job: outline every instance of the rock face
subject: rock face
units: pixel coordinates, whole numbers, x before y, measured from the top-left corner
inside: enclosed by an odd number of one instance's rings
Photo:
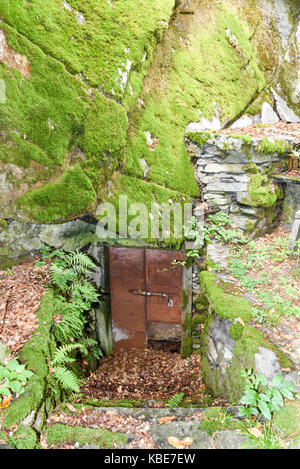
[[[300,122],[300,118],[288,107],[286,103],[276,92],[272,87],[272,92],[275,102],[275,106],[277,113],[282,121],[288,123],[295,123]]]
[[[286,119],[294,121],[292,113],[299,114],[299,12],[298,3],[282,0],[250,4],[245,0],[237,2],[230,0],[206,2],[164,0],[134,0],[130,3],[91,0],[88,6],[82,1],[76,2],[56,1],[51,4],[35,1],[29,3],[22,0],[18,5],[3,6],[1,10],[0,53],[0,218],[35,223],[62,223],[91,212],[95,213],[99,202],[111,200],[115,205],[119,194],[127,193],[132,201],[163,204],[169,200],[198,196],[198,189],[192,167],[183,144],[185,127],[192,122],[197,124],[191,130],[200,130],[205,126],[215,130],[230,122],[234,122],[247,111],[248,122],[254,122],[261,110],[262,103],[271,101],[270,85],[286,103],[290,111],[281,103],[278,107]],[[228,180],[241,190],[246,180]],[[243,116],[236,124],[240,126],[246,120]],[[212,186],[214,191],[222,192],[219,186]],[[183,14],[187,7],[192,14]]]
[[[253,237],[260,235],[272,229],[278,220],[284,193],[281,189],[282,185],[274,182],[273,175],[287,169],[285,158],[293,147],[297,145],[297,140],[292,138],[281,140],[275,138],[253,138],[243,135],[231,135],[205,132],[199,133],[190,133],[186,134],[188,141],[187,145],[191,155],[194,159],[197,169],[196,173],[200,184],[204,200],[209,205],[228,212],[234,224],[245,232]]]

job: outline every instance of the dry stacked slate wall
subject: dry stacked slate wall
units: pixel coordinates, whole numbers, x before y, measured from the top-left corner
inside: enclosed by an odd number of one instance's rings
[[[284,191],[281,185],[272,177],[284,171],[288,168],[288,156],[293,148],[300,142],[293,138],[283,140],[276,138],[255,138],[245,135],[228,135],[220,133],[201,132],[191,133],[186,134],[187,140],[187,145],[190,155],[194,160],[197,175],[204,201],[210,206],[227,212],[235,225],[244,231],[252,237],[258,236],[272,229],[278,221],[281,213]]]

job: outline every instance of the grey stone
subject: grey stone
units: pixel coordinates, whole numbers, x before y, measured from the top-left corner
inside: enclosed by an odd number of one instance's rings
[[[36,415],[36,411],[34,410],[32,410],[20,423],[20,425],[27,426],[32,426],[35,420]]]
[[[228,259],[230,254],[228,245],[223,245],[216,240],[212,239],[210,243],[207,246],[207,258],[215,263],[220,264],[224,269],[225,271],[228,267],[228,263],[227,259]]]
[[[174,446],[170,445],[167,438],[171,436],[176,437],[181,440],[187,437],[191,438],[194,442],[187,448],[192,449],[211,449],[211,438],[207,432],[199,430],[199,422],[172,422],[167,425],[164,424],[160,425],[156,425],[151,428],[151,435],[155,443],[159,449],[173,449],[174,451]]]
[[[235,345],[235,340],[229,336],[229,330],[232,323],[227,320],[219,318],[217,315],[214,320],[208,333],[208,347],[207,356],[211,364],[212,368],[217,368],[221,370],[226,369],[227,363],[232,359]]]
[[[93,245],[89,246],[87,253],[92,259],[96,265],[95,269],[87,275],[87,278],[93,281],[100,291],[102,293],[109,293],[108,275],[106,267],[106,257],[105,250],[104,246],[98,245]]]
[[[108,302],[104,300],[99,302],[98,306],[95,310],[95,318],[96,336],[99,341],[104,352],[108,355],[112,352],[113,346],[112,332],[111,317]]]
[[[284,378],[284,381],[289,381],[293,382],[296,387],[297,394],[298,393],[300,393],[300,375],[299,371],[294,370],[286,374]],[[297,365],[299,364],[299,360],[297,358],[295,361]]]
[[[1,443],[0,446],[0,450],[5,449],[10,449],[8,450],[16,449],[11,446],[10,445]]]
[[[264,102],[262,106],[262,113],[261,120],[262,124],[272,124],[277,123],[279,122],[279,118],[278,116],[272,108],[269,103],[265,102]]]
[[[222,430],[217,432],[214,438],[214,442],[216,447],[218,447],[215,449],[240,449],[247,439],[247,438],[243,436],[236,431],[232,430]]]
[[[249,184],[245,183],[232,182],[226,183],[221,183],[215,182],[217,183],[211,183],[207,185],[207,190],[213,192],[228,192],[232,193],[233,192],[239,192],[246,191]]]
[[[232,204],[231,208],[231,212],[235,213],[239,213],[248,215],[252,215],[252,216],[261,218],[264,214],[264,209],[261,207],[254,207],[241,204]]]
[[[64,0],[63,3],[64,8],[69,11],[71,12],[72,10],[72,8],[70,4],[69,4]]]
[[[281,177],[277,180],[282,180],[285,194],[284,202],[283,207],[283,217],[282,217],[284,225],[291,229],[293,225],[297,211],[300,210],[300,181],[290,180],[287,178],[281,178]]]
[[[277,18],[277,27],[280,37],[281,35],[283,49],[286,49],[288,42],[289,37],[292,30],[292,24],[291,26],[289,15],[290,15],[290,11],[288,3],[284,0],[273,0],[274,5]]]
[[[82,25],[85,24],[86,21],[84,16],[82,12],[76,11],[75,17],[76,15],[76,21],[77,19],[78,23]]]
[[[237,182],[245,182],[247,183],[249,179],[247,175],[245,174],[233,174],[229,172],[225,173],[221,173],[216,176],[215,174],[210,174],[202,178],[201,182],[205,184],[209,184],[214,183],[217,179],[220,183],[231,184]]]
[[[258,373],[262,373],[267,379],[269,383],[272,382],[273,377],[277,374],[281,374],[282,372],[279,362],[279,360],[275,353],[271,350],[263,347],[259,347],[258,351],[255,355],[255,363],[256,369]]]
[[[296,212],[295,216],[295,220],[293,224],[292,229],[289,240],[288,247],[292,252],[294,251],[296,244],[296,243],[300,238],[300,210]]]
[[[147,163],[145,159],[146,158],[141,158],[140,161],[140,163],[144,172],[144,177],[145,179],[147,175],[150,168],[150,167]]]
[[[235,213],[230,216],[231,219],[235,226],[244,231],[251,232],[255,228],[259,221],[257,218],[250,215]]]
[[[253,124],[253,119],[247,115],[244,115],[231,125],[230,129],[238,129],[247,127]]]
[[[286,103],[276,92],[272,87],[271,89],[275,102],[275,106],[277,113],[282,121],[289,123],[295,123],[300,122],[300,118],[288,107]]]
[[[96,226],[92,224],[79,220],[75,220],[66,223],[55,225],[48,225],[40,232],[40,239],[45,243],[53,247],[63,249],[67,251],[73,251],[80,249],[96,239]]]
[[[9,355],[10,351],[10,349],[4,344],[0,341],[0,364],[2,364],[3,363],[5,358]]]
[[[241,164],[226,164],[210,163],[205,166],[205,172],[208,173],[214,173],[218,174],[219,173],[228,172],[232,174],[244,174],[244,169],[243,169],[245,165]]]
[[[35,420],[32,426],[37,432],[41,432],[45,419],[46,415],[45,414],[45,404],[43,403],[41,407],[38,411],[36,415]]]
[[[220,119],[217,115],[215,116],[210,120],[204,117],[202,113],[200,113],[201,118],[199,122],[190,122],[186,128],[186,133],[191,132],[211,131],[215,131],[220,130],[222,126],[221,123]]]

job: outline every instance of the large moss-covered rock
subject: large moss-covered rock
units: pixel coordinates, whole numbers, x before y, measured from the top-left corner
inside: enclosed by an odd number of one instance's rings
[[[42,223],[66,221],[88,212],[95,212],[98,203],[104,200],[116,201],[119,194],[130,191],[134,201],[152,200],[160,204],[166,200],[199,194],[194,172],[184,145],[184,130],[190,121],[199,121],[199,114],[209,120],[217,113],[221,124],[235,119],[245,112],[256,114],[271,94],[265,90],[266,85],[281,85],[281,94],[297,113],[299,44],[297,30],[298,9],[294,2],[285,1],[284,20],[277,2],[240,1],[226,0],[222,2],[176,1],[119,0],[115,2],[88,0],[51,1],[51,5],[40,0],[13,2],[4,0],[1,7],[0,50],[0,214],[3,218]]]

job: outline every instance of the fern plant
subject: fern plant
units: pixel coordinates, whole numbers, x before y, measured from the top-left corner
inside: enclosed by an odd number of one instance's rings
[[[172,408],[178,408],[181,403],[184,397],[184,393],[176,393],[167,401],[167,405]]]
[[[54,292],[52,307],[53,309],[53,318],[52,330],[57,343],[57,347],[50,365],[50,382],[56,381],[65,392],[79,392],[80,381],[76,373],[79,368],[76,359],[79,355],[89,361],[94,359],[100,359],[103,355],[96,340],[85,336],[85,328],[87,321],[86,314],[91,308],[93,303],[98,301],[99,295],[95,287],[86,277],[96,267],[92,260],[85,254],[80,252],[72,252],[67,254],[57,250],[55,257],[50,257],[49,250],[46,250],[47,259],[51,258],[50,272],[50,276],[52,283],[51,287]]]
[[[75,343],[71,344],[64,345],[56,349],[54,356],[50,364],[50,369],[53,373],[52,375],[60,384],[62,388],[67,392],[79,392],[80,386],[80,381],[74,372],[66,367],[67,364],[74,363],[76,360],[74,354],[79,350],[84,355],[88,355],[88,350],[86,346],[80,343]],[[69,355],[73,354],[73,356]]]

